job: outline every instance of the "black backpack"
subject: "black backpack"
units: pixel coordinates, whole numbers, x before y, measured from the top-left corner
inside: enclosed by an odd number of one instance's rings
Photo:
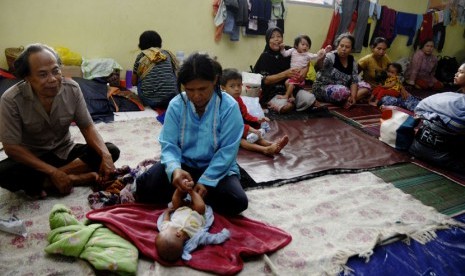
[[[454,80],[454,77],[459,67],[459,65],[456,58],[455,57],[443,56],[438,61],[437,67],[436,69],[435,76],[439,81],[452,84]]]

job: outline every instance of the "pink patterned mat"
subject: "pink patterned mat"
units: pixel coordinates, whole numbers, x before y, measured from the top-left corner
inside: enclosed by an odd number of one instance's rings
[[[246,192],[250,200],[249,209],[243,214],[252,219],[264,222],[284,230],[292,235],[293,241],[286,247],[269,256],[260,257],[246,262],[242,274],[247,275],[310,275],[333,274],[343,270],[347,258],[353,255],[369,256],[376,245],[383,240],[399,234],[404,234],[420,241],[427,241],[435,237],[434,231],[454,223],[451,219],[426,206],[370,173],[330,175],[275,188],[251,190]],[[49,231],[48,218],[53,205],[57,203],[65,203],[80,221],[90,209],[86,198],[91,192],[90,188],[80,187],[74,189],[73,193],[65,197],[50,197],[44,200],[32,201],[20,193],[12,193],[0,188],[0,217],[5,220],[13,214],[23,220],[28,233],[27,238],[0,231],[0,275],[95,275],[94,271],[88,263],[82,260],[68,257],[48,255],[44,252]],[[157,139],[161,126],[153,117],[131,121],[96,125],[105,140],[113,142],[119,146],[122,154],[117,166],[128,165],[135,166],[138,162],[147,158],[159,158],[160,151]],[[186,267],[166,267],[145,258],[139,258],[138,275],[208,275]]]

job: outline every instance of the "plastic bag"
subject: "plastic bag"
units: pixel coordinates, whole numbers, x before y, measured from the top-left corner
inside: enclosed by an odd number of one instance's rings
[[[79,53],[71,51],[69,48],[63,47],[56,47],[55,51],[56,50],[59,56],[62,61],[63,65],[73,65],[80,66],[82,62],[82,57]]]
[[[243,101],[247,108],[249,114],[253,116],[258,118],[262,118],[265,117],[263,110],[259,102],[259,98],[255,97],[241,96],[242,101]]]
[[[20,219],[14,215],[7,219],[0,219],[0,230],[6,232],[14,234],[23,236],[25,239],[27,236],[27,231],[24,222]]]
[[[436,69],[435,76],[439,81],[453,84],[455,75],[459,67],[459,63],[455,57],[443,56],[439,58]]]
[[[313,64],[311,62],[309,68],[309,69],[305,79],[308,80],[313,81],[313,83],[316,79],[316,71]]]

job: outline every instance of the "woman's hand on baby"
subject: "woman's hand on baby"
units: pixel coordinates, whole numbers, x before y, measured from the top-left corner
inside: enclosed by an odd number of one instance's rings
[[[184,192],[187,192],[193,188],[194,184],[194,183],[191,176],[188,172],[184,170],[179,168],[180,169],[175,169],[173,172],[172,182],[174,186]]]

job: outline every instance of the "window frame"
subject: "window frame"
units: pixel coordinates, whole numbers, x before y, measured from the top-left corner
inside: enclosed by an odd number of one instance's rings
[[[286,0],[287,3],[292,4],[297,4],[313,6],[327,8],[334,8],[335,2],[338,0]],[[326,1],[330,1],[333,3],[328,4],[324,4],[318,3],[316,3],[321,1],[326,2]]]

